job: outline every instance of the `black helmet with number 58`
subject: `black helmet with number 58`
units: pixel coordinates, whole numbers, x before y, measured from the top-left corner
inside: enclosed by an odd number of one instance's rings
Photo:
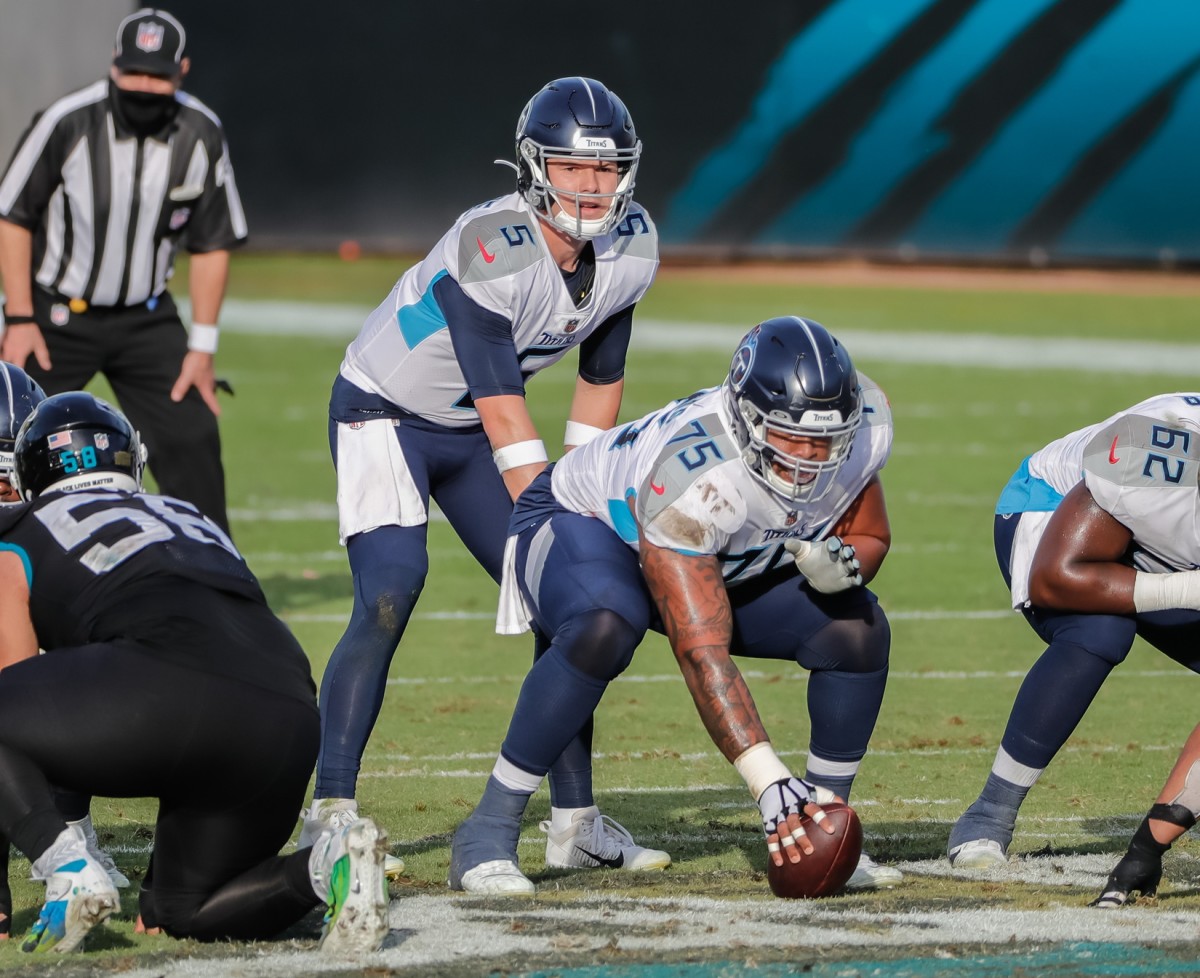
[[[517,188],[538,214],[577,239],[590,239],[611,231],[623,218],[632,197],[642,145],[624,103],[602,83],[587,77],[568,77],[549,82],[529,100],[519,119],[516,134]],[[612,193],[572,192],[552,186],[546,162],[553,159],[605,160],[614,162],[620,179]],[[608,205],[603,217],[584,220],[577,205],[582,199]],[[562,208],[562,198],[572,198],[572,216]]]
[[[86,392],[71,391],[48,397],[35,408],[18,432],[14,452],[13,482],[23,500],[31,500],[48,491],[76,491],[99,488],[140,492],[146,453],[134,428],[121,412],[105,401]]]
[[[742,339],[732,361],[725,388],[734,431],[744,461],[753,476],[776,493],[790,500],[810,502],[822,498],[832,488],[838,471],[849,456],[862,416],[862,394],[856,371],[847,350],[819,323],[799,317],[777,317],[758,324]]]

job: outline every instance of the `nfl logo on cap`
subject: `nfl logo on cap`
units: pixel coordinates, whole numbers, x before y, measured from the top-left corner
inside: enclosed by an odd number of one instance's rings
[[[144,21],[138,25],[135,43],[138,48],[147,52],[153,52],[161,49],[164,35],[164,27],[160,24],[150,21]]]

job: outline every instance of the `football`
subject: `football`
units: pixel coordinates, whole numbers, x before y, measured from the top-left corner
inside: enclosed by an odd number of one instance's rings
[[[804,855],[799,863],[792,863],[785,858],[783,866],[776,866],[768,854],[767,874],[768,882],[774,895],[781,898],[798,899],[821,897],[834,893],[841,889],[855,870],[862,848],[862,826],[854,810],[843,803],[831,803],[822,806],[835,832],[828,834],[807,815],[801,815],[802,826],[815,849],[811,855]]]

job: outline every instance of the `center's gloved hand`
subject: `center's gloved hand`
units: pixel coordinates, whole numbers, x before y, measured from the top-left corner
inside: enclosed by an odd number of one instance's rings
[[[821,541],[809,541],[788,538],[784,544],[785,549],[792,554],[797,567],[812,587],[819,592],[830,594],[840,592],[863,584],[863,580],[859,571],[860,565],[853,546],[843,544],[840,538],[834,536]]]
[[[1089,906],[1110,909],[1123,906],[1128,900],[1131,892],[1136,891],[1145,897],[1155,896],[1162,874],[1162,857],[1171,845],[1159,843],[1150,833],[1148,816],[1136,831],[1125,855],[1111,873],[1102,892]]]
[[[764,832],[768,837],[777,832],[779,825],[787,823],[789,815],[800,816],[807,804],[814,803],[818,805],[830,803],[838,797],[831,791],[794,776],[769,784],[757,800],[762,818]]]

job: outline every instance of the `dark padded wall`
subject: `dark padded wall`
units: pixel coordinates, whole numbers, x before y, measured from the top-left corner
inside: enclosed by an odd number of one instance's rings
[[[547,7],[482,0],[331,4],[326,0],[297,0],[287,5],[175,0],[171,9],[187,24],[195,67],[188,86],[224,119],[256,243],[326,247],[346,237],[377,247],[425,248],[466,206],[511,190],[511,174],[490,161],[511,156],[514,124],[526,99],[546,80],[570,73],[597,76],[626,99],[646,148],[637,195],[656,217],[667,248],[755,254],[855,254],[1027,261],[1200,262],[1200,195],[1194,191],[1193,162],[1200,153],[1200,4],[1154,0],[761,0],[739,5],[723,0]]]

